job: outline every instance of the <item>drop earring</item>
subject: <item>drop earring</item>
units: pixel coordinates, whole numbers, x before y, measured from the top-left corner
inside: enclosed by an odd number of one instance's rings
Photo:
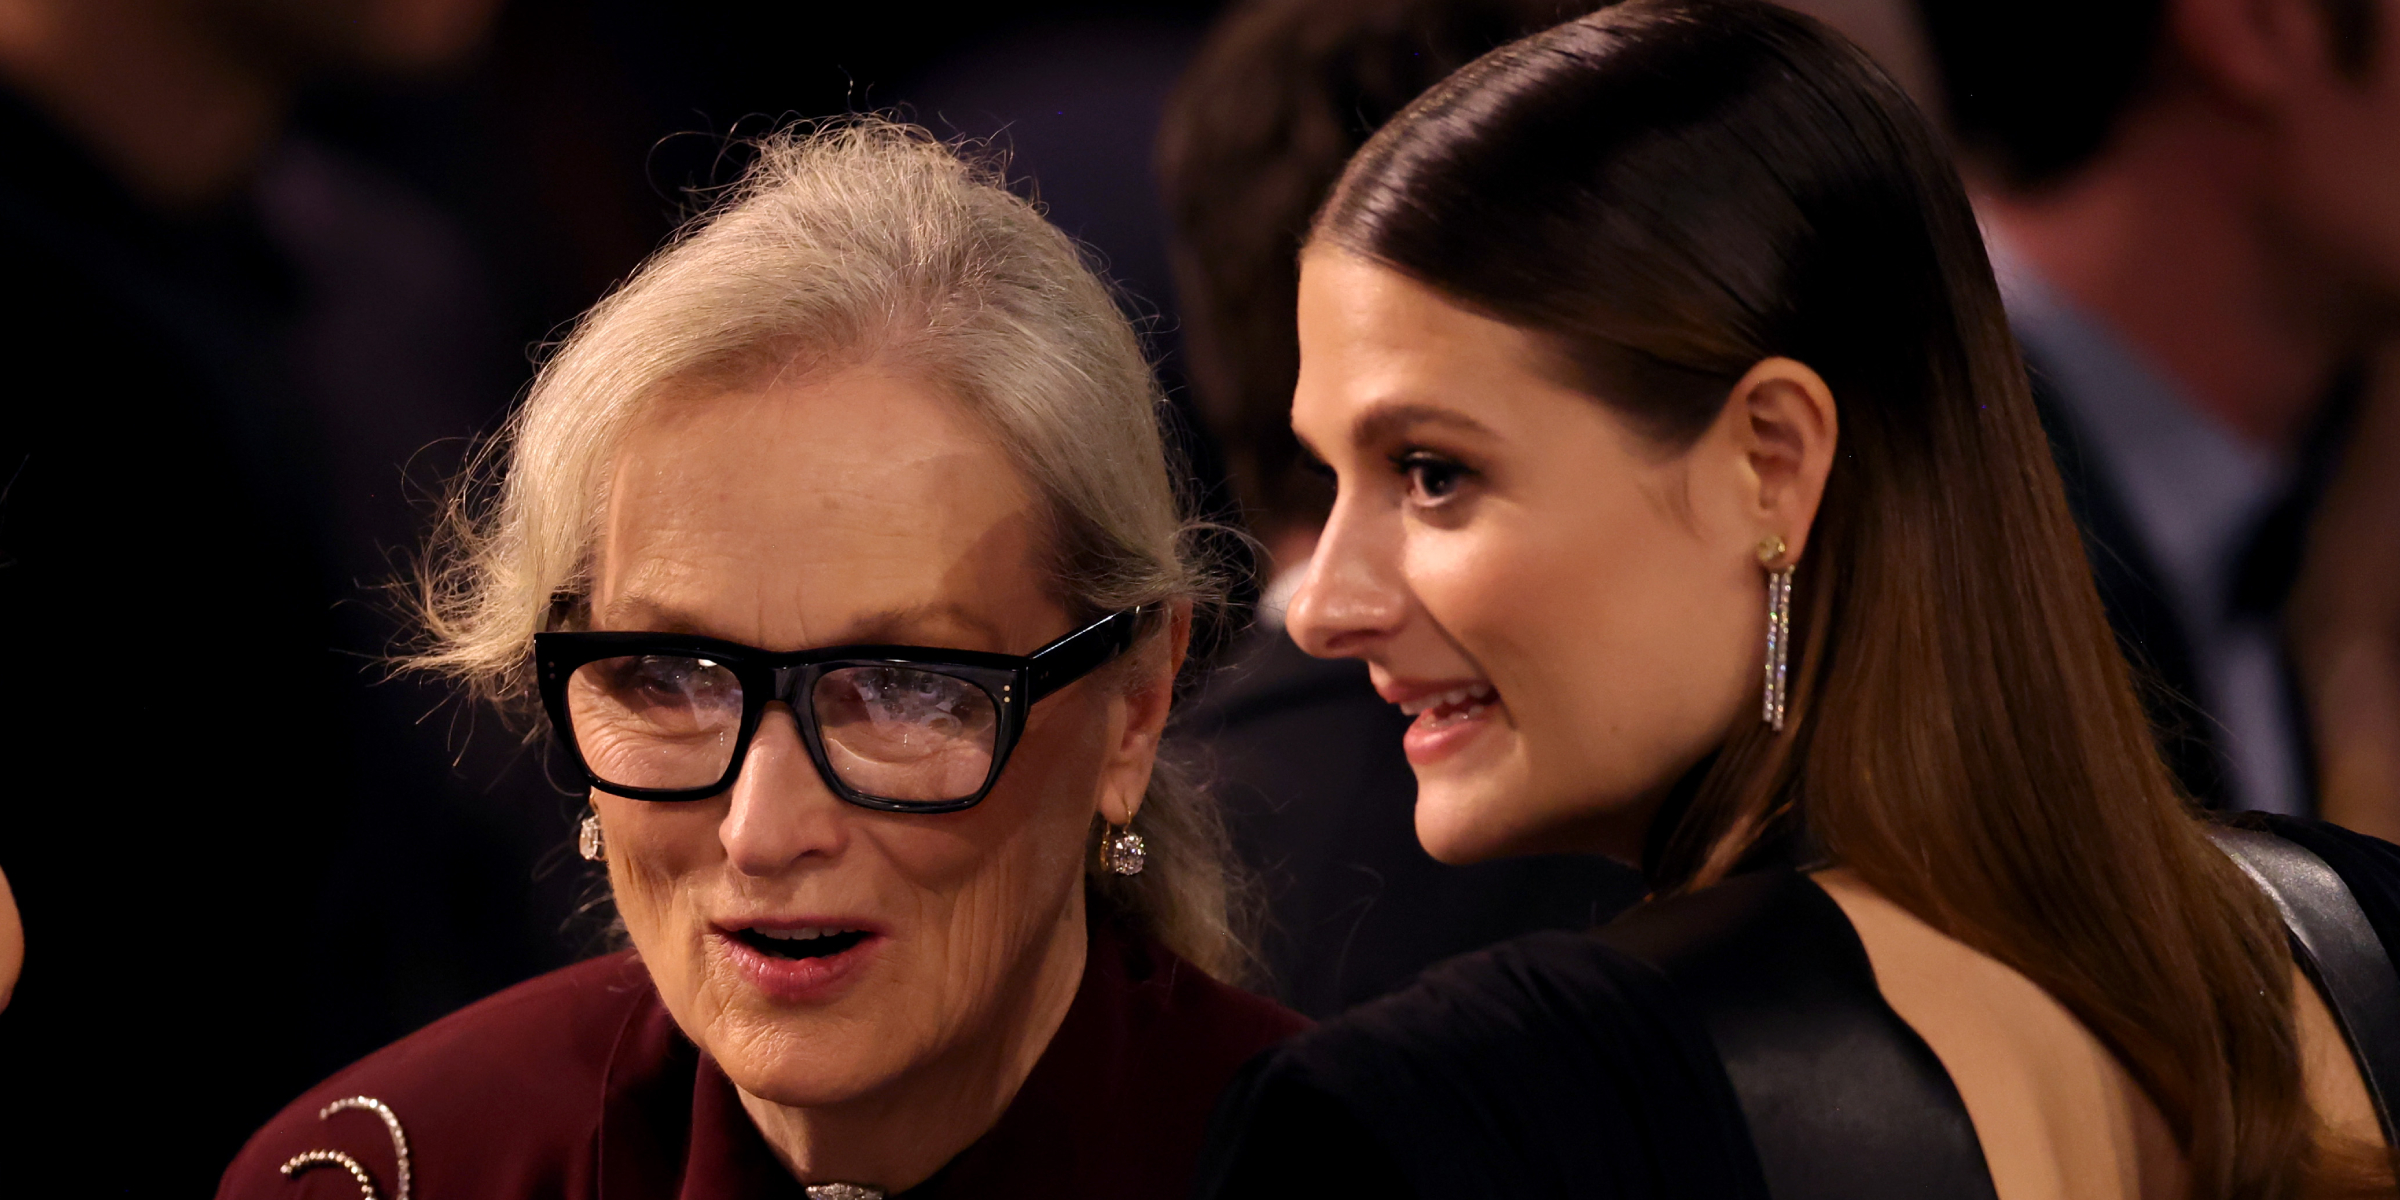
[[[590,811],[579,825],[578,848],[581,857],[588,861],[606,863],[606,849],[601,822],[596,811]]]
[[[1762,718],[1773,732],[1781,733],[1785,728],[1790,594],[1794,565],[1784,560],[1788,548],[1781,537],[1772,535],[1759,542],[1758,553],[1760,563],[1767,571],[1767,600],[1766,645]]]
[[[1144,839],[1128,827],[1118,828],[1104,835],[1100,851],[1101,866],[1115,874],[1128,876],[1140,874],[1146,865],[1146,847]]]

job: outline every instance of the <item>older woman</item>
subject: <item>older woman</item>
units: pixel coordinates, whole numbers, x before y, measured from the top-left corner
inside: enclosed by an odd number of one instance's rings
[[[1293,1015],[1223,984],[1245,959],[1230,926],[1226,852],[1212,810],[1153,763],[1204,572],[1188,559],[1154,412],[1158,397],[1131,331],[1068,240],[992,179],[917,131],[864,119],[769,143],[738,193],[592,313],[544,371],[511,434],[494,506],[462,505],[426,593],[432,647],[421,660],[503,703],[539,704],[591,797],[581,850],[604,864],[632,949],[539,978],[452,1016],[339,1074],[270,1122],[227,1171],[223,1196],[632,1196],[1162,1196],[1184,1192],[1211,1101],[1242,1060],[1300,1025]]]

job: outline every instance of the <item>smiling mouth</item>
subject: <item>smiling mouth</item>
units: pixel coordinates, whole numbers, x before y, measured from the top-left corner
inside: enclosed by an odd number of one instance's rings
[[[751,928],[733,932],[732,936],[746,946],[771,957],[796,960],[830,957],[852,949],[871,936],[867,931],[808,928],[774,932]]]
[[[1416,718],[1415,725],[1423,731],[1431,732],[1481,716],[1497,699],[1496,691],[1489,684],[1474,684],[1452,689],[1444,693],[1419,698],[1399,705],[1403,713]]]

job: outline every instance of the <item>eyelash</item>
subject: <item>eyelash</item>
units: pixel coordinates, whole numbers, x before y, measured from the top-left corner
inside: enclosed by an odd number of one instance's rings
[[[1473,476],[1475,472],[1452,459],[1425,450],[1408,450],[1395,455],[1392,460],[1396,470],[1408,480],[1412,500],[1423,505],[1439,505],[1453,498],[1461,482]]]

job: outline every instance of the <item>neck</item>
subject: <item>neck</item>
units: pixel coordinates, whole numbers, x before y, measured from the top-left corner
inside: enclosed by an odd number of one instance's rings
[[[2284,234],[2272,203],[2273,143],[2259,124],[2188,88],[2169,87],[2134,113],[2098,161],[2064,182],[2030,193],[1986,191],[1978,197],[1979,212],[1988,225],[2076,306],[2099,319],[2179,387],[2201,411],[2253,445],[2281,450],[2298,440],[2352,342],[2341,308],[2339,280]]]
[[[862,1183],[895,1194],[922,1183],[996,1124],[1054,1038],[1082,982],[1087,948],[1085,903],[1078,887],[1047,942],[1021,972],[1003,983],[999,1007],[980,1027],[954,1039],[954,1050],[863,1096],[838,1105],[804,1108],[784,1105],[741,1091],[742,1104],[781,1163],[801,1181]]]
[[[221,202],[238,190],[276,134],[291,98],[290,80],[239,51],[236,41],[203,21],[197,5],[138,0],[0,0],[0,73],[75,137],[144,201],[166,211],[192,211]]]

